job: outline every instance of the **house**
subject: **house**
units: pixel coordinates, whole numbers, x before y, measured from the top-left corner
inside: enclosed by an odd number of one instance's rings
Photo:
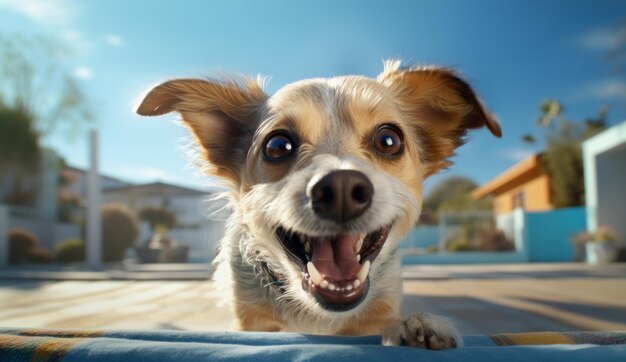
[[[206,208],[203,204],[203,201],[207,195],[207,192],[181,186],[160,182],[143,184],[133,184],[121,187],[103,189],[104,202],[120,202],[125,204],[134,212],[138,215],[145,207],[154,207],[166,209],[176,214],[178,224],[189,226],[197,225],[203,222],[206,218]]]
[[[80,168],[67,165],[59,171],[59,177],[63,186],[67,186],[62,189],[66,192],[84,196],[87,194],[88,180],[88,171]],[[100,184],[103,191],[104,192],[111,189],[121,188],[133,185],[132,183],[121,180],[117,178],[100,174]]]
[[[222,189],[199,190],[172,184],[160,182],[144,184],[135,184],[105,175],[100,175],[100,182],[102,193],[102,204],[113,202],[122,202],[138,215],[141,209],[149,206],[166,208],[176,214],[177,226],[169,232],[173,238],[190,246],[190,259],[194,261],[208,261],[214,257],[218,242],[223,234],[223,221],[209,219],[210,208],[222,206],[214,203],[206,203],[212,193]],[[19,208],[11,206],[8,227],[20,227],[30,230],[36,234],[41,241],[41,245],[49,250],[53,250],[58,243],[70,238],[82,238],[81,225],[84,221],[87,196],[88,170],[65,165],[57,154],[51,151],[44,153],[40,187],[35,201],[32,206]],[[140,243],[146,240],[151,234],[147,223],[141,223],[139,236],[136,242]]]
[[[541,154],[535,154],[523,160],[479,187],[472,192],[472,198],[476,200],[493,194],[494,199],[494,214],[501,215],[507,214],[518,208],[533,212],[547,211],[553,209],[553,205],[551,199],[551,189],[549,176],[547,175],[542,166],[542,158]]]
[[[222,221],[209,218],[209,209],[217,207],[214,201],[210,206],[208,200],[210,194],[219,190],[204,191],[161,182],[155,182],[146,184],[131,185],[103,190],[103,197],[106,202],[120,202],[125,204],[138,215],[145,207],[153,207],[164,208],[176,214],[177,226],[169,232],[170,236],[190,246],[190,258],[199,261],[207,261],[213,258],[217,249],[217,245],[223,234],[224,226]],[[142,222],[139,239],[140,243],[148,239],[151,233],[147,224]]]
[[[83,220],[87,197],[88,179],[88,171],[83,169],[66,165],[56,172],[58,172],[58,183],[56,193],[57,220],[61,222],[80,224]],[[133,184],[116,178],[100,174],[100,181],[101,188],[104,193],[111,189],[121,188],[129,186]]]
[[[572,245],[571,236],[586,229],[585,207],[570,207],[556,209],[552,201],[551,186],[550,179],[543,167],[542,154],[535,154],[521,161],[473,191],[472,198],[477,199],[490,195],[494,195],[494,212],[496,220],[496,227],[504,232],[506,236],[514,240],[517,251],[522,253],[526,262],[561,262],[574,260],[576,253]]]
[[[54,150],[47,148],[42,148],[39,168],[39,172],[34,174],[29,175],[20,179],[20,185],[17,189],[17,195],[12,195],[16,190],[16,182],[15,173],[10,168],[0,175],[0,203],[5,202],[11,206],[12,212],[22,215],[52,222],[56,219],[57,205],[57,200],[56,193],[58,186],[58,166],[63,162],[61,157]]]
[[[626,183],[626,120],[590,138],[583,143],[583,154],[585,185],[585,193],[587,209],[587,223],[589,231],[596,231],[599,225],[606,225],[615,231],[622,243],[626,243],[626,225],[624,215],[626,215],[626,193],[623,188]]]
[[[137,215],[146,207],[164,208],[176,214],[178,224],[184,227],[192,227],[202,224],[206,219],[207,212],[206,199],[209,194],[218,189],[205,191],[162,182],[157,182],[142,184],[136,184],[120,180],[116,178],[100,174],[100,183],[102,191],[102,204],[118,202],[126,205]],[[87,198],[87,171],[76,167],[67,166],[60,171],[61,186],[59,187],[58,198],[62,200],[79,200],[75,202],[79,208],[83,208]]]
[[[210,209],[217,208],[215,202],[209,203],[210,194],[221,191],[216,188],[208,190],[199,190],[183,186],[160,182],[156,182],[144,184],[136,184],[126,183],[105,176],[102,180],[103,204],[117,202],[125,204],[137,215],[146,207],[164,208],[174,213],[177,221],[175,228],[169,231],[170,236],[177,240],[190,246],[190,259],[194,261],[209,261],[215,256],[217,245],[223,234],[224,225],[222,221],[209,218]],[[137,243],[143,243],[152,236],[148,223],[141,223],[140,232]]]

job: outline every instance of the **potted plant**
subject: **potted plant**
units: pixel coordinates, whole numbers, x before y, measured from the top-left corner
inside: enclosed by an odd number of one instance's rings
[[[170,262],[186,262],[188,254],[189,247],[178,242],[169,236],[169,230],[176,225],[176,215],[172,212],[163,208],[148,207],[140,210],[140,218],[149,223],[153,234],[146,241],[143,246],[139,247],[136,251],[139,258],[142,263]]]
[[[615,261],[617,256],[617,236],[608,226],[599,226],[595,232],[581,232],[574,237],[574,243],[577,245],[584,245],[586,256],[586,262],[593,264],[600,264],[609,263]]]

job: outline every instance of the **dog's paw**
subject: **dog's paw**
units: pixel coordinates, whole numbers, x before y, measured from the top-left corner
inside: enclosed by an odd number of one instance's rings
[[[388,328],[383,334],[383,345],[390,346],[410,346],[437,350],[462,347],[463,341],[461,336],[451,321],[446,318],[427,313],[419,313],[408,317],[407,319],[397,321]]]

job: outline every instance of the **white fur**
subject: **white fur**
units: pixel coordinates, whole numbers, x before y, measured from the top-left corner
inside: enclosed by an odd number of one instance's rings
[[[277,298],[275,308],[290,325],[290,329],[315,333],[333,333],[366,307],[369,301],[379,295],[392,294],[401,294],[399,260],[396,250],[401,237],[396,226],[390,233],[388,239],[370,270],[370,292],[360,306],[346,312],[331,312],[322,308],[311,295],[303,290],[301,282],[302,273],[299,267],[293,264],[275,236],[275,230],[278,225],[287,226],[296,231],[310,235],[333,235],[341,231],[334,225],[317,217],[307,205],[307,192],[311,184],[332,170],[339,169],[359,170],[369,177],[375,189],[371,208],[354,223],[349,226],[349,232],[372,232],[397,220],[401,224],[408,222],[405,215],[419,215],[419,205],[403,183],[374,169],[370,164],[351,158],[340,158],[330,155],[321,155],[314,158],[310,165],[277,182],[255,185],[251,191],[242,196],[235,208],[239,211],[234,213],[228,226],[231,231],[225,241],[230,255],[235,249],[247,263],[253,265],[258,261],[266,261],[272,266],[275,273],[284,277],[288,288],[283,296],[271,296]],[[219,264],[230,264],[230,261],[220,260]],[[231,233],[236,228],[240,233]],[[385,263],[384,271],[379,267]]]
[[[456,329],[452,321],[446,318],[428,313],[418,313],[404,320],[399,320],[388,328],[383,334],[383,344],[389,346],[397,346],[404,345],[434,349],[440,349],[463,346],[463,341],[462,337]]]

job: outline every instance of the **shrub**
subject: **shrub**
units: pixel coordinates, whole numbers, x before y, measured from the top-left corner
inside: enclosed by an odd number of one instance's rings
[[[46,249],[39,247],[40,242],[38,238],[35,234],[28,230],[20,228],[14,228],[9,231],[9,263],[14,264],[33,262],[37,263],[40,262],[48,262],[52,260],[52,256]]]
[[[464,222],[460,224],[451,237],[446,243],[446,249],[452,252],[471,251],[478,250],[477,243],[478,239],[478,235],[481,229],[481,225],[471,222]]]
[[[59,262],[67,263],[76,262],[84,262],[86,258],[86,248],[85,243],[83,240],[76,238],[71,238],[63,241],[56,246],[55,255],[55,260]]]
[[[119,203],[112,203],[103,206],[102,211],[102,234],[103,256],[103,261],[107,262],[120,261],[124,258],[125,253],[128,248],[134,245],[135,241],[139,234],[137,218],[131,210],[123,204]]]
[[[513,241],[507,238],[503,231],[493,228],[484,230],[480,236],[480,249],[484,251],[511,251],[515,249]]]
[[[454,240],[448,244],[447,249],[452,252],[477,251],[478,249],[467,241],[468,240]]]
[[[47,263],[51,262],[55,259],[54,258],[51,252],[44,248],[38,247],[33,249],[32,249],[29,254],[29,262],[34,263]]]
[[[39,242],[37,236],[28,230],[24,229],[11,229],[9,232],[9,243],[10,255],[9,259],[12,264],[17,263],[28,262],[28,254],[30,250],[38,246]]]

